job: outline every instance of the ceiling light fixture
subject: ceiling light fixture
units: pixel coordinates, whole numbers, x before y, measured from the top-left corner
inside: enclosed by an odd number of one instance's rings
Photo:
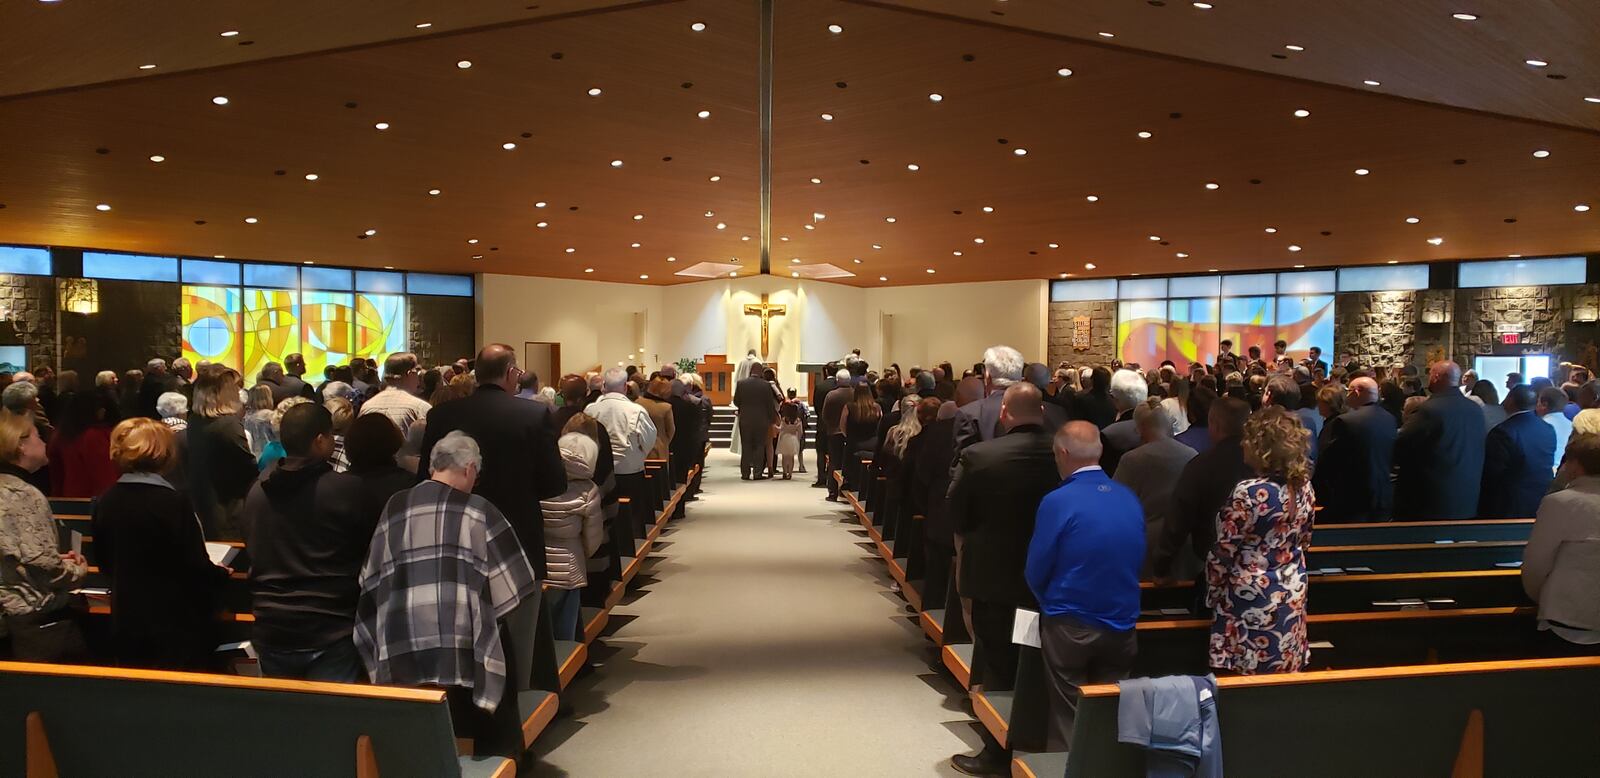
[[[721,180],[721,175],[714,175],[709,177],[709,181],[715,183]]]
[[[916,171],[920,170],[920,166],[914,163],[906,165],[908,171],[916,172]]]
[[[467,242],[469,244],[477,244],[479,241],[479,239],[474,238],[472,239],[468,239]]]
[[[301,264],[308,265],[314,265],[315,263],[314,261],[310,260],[304,260]]]
[[[929,274],[933,274],[936,272],[934,268],[927,268],[926,271]]]
[[[1302,246],[1292,244],[1287,247],[1290,252],[1298,252],[1302,250]]]
[[[642,280],[646,280],[649,278],[649,274],[640,274],[639,277]]]
[[[1028,149],[1019,147],[1013,150],[1013,154],[1016,156],[1026,156],[1028,153]]]
[[[711,210],[706,210],[703,215],[707,218],[713,217],[716,214]]]
[[[1549,63],[1546,61],[1535,59],[1525,60],[1525,64],[1535,67],[1540,68],[1548,67]]]
[[[1303,264],[1295,264],[1293,268],[1298,269],[1302,269],[1306,266]]]
[[[963,256],[963,252],[958,250],[952,252],[952,255],[955,256],[960,257],[958,256]]]
[[[1059,243],[1047,243],[1047,247],[1051,249],[1059,249]]]
[[[841,34],[843,29],[841,25],[835,24],[829,24],[827,27],[828,32],[835,34]]]
[[[1108,38],[1114,38],[1116,34],[1109,32],[1098,32],[1097,35],[1101,37]]]
[[[1353,172],[1358,176],[1365,176],[1370,174],[1370,170],[1365,168],[1358,168]]]
[[[315,181],[319,180],[319,175],[315,173],[306,173],[305,176],[305,180],[310,181]]]
[[[112,208],[109,204],[103,203],[95,205],[95,209],[102,212],[110,211]]]
[[[1153,242],[1157,242],[1161,240],[1161,237],[1158,235],[1148,235],[1148,239]]]
[[[701,119],[706,119],[710,117],[711,113],[709,110],[701,110],[697,112],[697,117]]]
[[[852,262],[855,264],[862,264],[862,260],[859,258],[853,258]]]
[[[221,33],[220,34],[221,37],[234,37],[239,35],[239,32],[236,30],[229,30]]]
[[[880,276],[879,279],[880,282],[885,282],[889,279],[885,276]]]
[[[1386,264],[1395,265],[1393,264],[1398,264],[1398,260],[1393,259],[1386,261]]]
[[[927,96],[929,100],[936,103],[942,102],[943,98],[942,94],[938,93],[931,93]]]
[[[676,257],[674,256],[669,256],[665,258],[667,262],[676,262]]]
[[[1591,96],[1583,98],[1586,102],[1600,104],[1600,97]]]
[[[386,122],[379,122],[374,125],[375,129],[380,131],[384,131],[390,128],[390,124]]]
[[[642,213],[639,214],[633,214],[632,219],[636,221],[641,220],[645,217]]]
[[[1264,232],[1271,234],[1278,232],[1277,228],[1271,226],[1264,228]]]
[[[1073,71],[1069,68],[1060,68],[1056,71],[1058,76],[1063,77],[1069,77],[1073,75]]]
[[[259,220],[255,217],[244,217],[244,222],[248,224],[257,224]]]
[[[1550,151],[1543,149],[1539,149],[1532,152],[1532,155],[1536,158],[1544,159],[1550,156]]]
[[[704,31],[706,28],[706,24],[702,22],[695,22],[690,25],[690,29],[693,31],[698,32]]]
[[[1284,46],[1286,50],[1297,52],[1301,52],[1305,51],[1305,47],[1293,44],[1289,44]]]
[[[223,106],[228,105],[230,101],[226,96],[216,96],[211,99],[214,105]]]
[[[505,150],[513,150],[516,148],[516,144],[513,142],[507,142],[502,144],[502,148]]]
[[[1302,108],[1303,109],[1296,109],[1292,114],[1297,118],[1305,118],[1310,115],[1310,111]]]
[[[597,87],[592,87],[587,90],[587,94],[592,97],[602,95],[602,89]]]
[[[1578,204],[1573,207],[1574,211],[1582,213],[1591,210],[1590,206],[1586,204]]]
[[[548,204],[544,201],[538,201],[533,205],[537,208],[545,208]]]
[[[1211,3],[1201,2],[1193,2],[1192,5],[1194,7],[1201,10],[1210,10],[1214,7]]]
[[[1183,252],[1177,252],[1175,255],[1177,258],[1184,259],[1188,258],[1190,254]]]
[[[1406,217],[1405,222],[1409,224],[1416,224],[1420,222],[1420,218],[1412,216],[1413,217]]]
[[[575,253],[576,249],[573,247],[568,247],[564,249],[564,252],[569,254]]]
[[[1220,185],[1214,182],[1208,182],[1203,186],[1208,190],[1216,190],[1220,188]]]
[[[441,194],[441,190],[437,189],[431,189],[426,192],[431,196],[437,196]]]
[[[160,163],[164,162],[166,158],[161,155],[153,155],[149,157],[150,161],[154,163]]]
[[[813,184],[822,184],[822,179],[814,177],[809,180]]]
[[[369,237],[375,236],[377,233],[377,229],[368,229],[363,233]]]
[[[714,226],[718,230],[725,230],[727,226],[726,223],[719,222]]]
[[[1099,201],[1099,196],[1095,195],[1087,195],[1085,198],[1087,202],[1093,203]]]
[[[995,209],[991,206],[983,206],[981,210],[985,213],[992,213]]]
[[[875,250],[882,250],[883,246],[880,244],[875,243],[870,246]]]
[[[1092,262],[1088,262],[1083,266],[1088,270],[1092,270],[1096,269],[1096,264]]]
[[[536,227],[542,229],[548,227],[548,222],[541,221],[536,223]]]
[[[985,238],[977,237],[972,240],[976,244],[980,244],[980,245],[985,243]]]
[[[470,69],[474,64],[469,60],[459,60],[456,64],[459,69]]]
[[[432,22],[423,22],[415,25],[415,29],[426,29],[432,26]]]
[[[632,248],[637,249],[641,247],[641,243],[635,242],[630,244],[631,249]]]
[[[1462,21],[1474,21],[1478,20],[1479,16],[1469,13],[1460,12],[1452,14],[1452,18]]]
[[[1139,131],[1136,136],[1142,139],[1149,139],[1154,136],[1152,132],[1146,131]]]
[[[619,159],[610,161],[610,166],[614,168],[619,168],[623,165],[623,161]]]
[[[139,66],[139,70],[151,70],[157,67],[155,64],[146,64]]]
[[[885,217],[885,221],[888,223],[894,223],[897,221],[895,217],[889,216],[891,217]]]
[[[821,120],[831,122],[834,118],[833,114],[829,113],[821,113],[820,116]]]
[[[1364,85],[1372,87],[1376,87],[1381,86],[1381,82],[1374,80],[1368,79],[1363,81]]]
[[[1441,245],[1444,242],[1442,237],[1432,237],[1428,239],[1427,238],[1427,242],[1435,246]]]
[[[590,267],[584,269],[583,273],[592,273],[594,272],[594,268]]]

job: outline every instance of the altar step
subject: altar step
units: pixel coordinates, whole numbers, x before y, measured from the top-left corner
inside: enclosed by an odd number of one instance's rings
[[[715,448],[729,448],[735,420],[735,409],[731,406],[716,406],[713,410],[713,414],[710,429],[710,443]],[[811,450],[814,445],[817,416],[813,409],[809,414],[806,426],[805,443],[803,447],[807,450]]]

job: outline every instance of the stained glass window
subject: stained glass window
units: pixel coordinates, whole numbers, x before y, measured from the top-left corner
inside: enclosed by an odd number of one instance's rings
[[[184,285],[182,289],[181,311],[182,343],[183,356],[195,365],[204,360],[240,369],[241,293],[237,288]]]

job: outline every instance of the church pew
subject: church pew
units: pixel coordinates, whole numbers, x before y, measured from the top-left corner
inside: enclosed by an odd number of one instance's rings
[[[1485,570],[1385,573],[1313,576],[1308,579],[1307,607],[1313,613],[1354,612],[1402,607],[1397,605],[1379,606],[1374,603],[1413,599],[1422,600],[1431,607],[1480,607],[1527,604],[1527,600],[1521,584],[1520,570],[1502,568]],[[1149,582],[1141,583],[1141,617],[1158,618],[1188,615],[1196,600],[1195,581],[1184,581],[1160,585]]]
[[[1366,568],[1375,573],[1420,572],[1458,570],[1486,570],[1519,566],[1526,541],[1474,541],[1450,543],[1411,543],[1333,546],[1313,544],[1307,552],[1307,566],[1310,571],[1337,569]]]
[[[1218,678],[1216,708],[1222,736],[1224,770],[1230,775],[1365,776],[1457,775],[1575,775],[1591,773],[1600,759],[1600,739],[1594,738],[1593,690],[1600,682],[1600,657],[1465,663]],[[1110,684],[1083,686],[1073,731],[1073,747],[1064,772],[1039,772],[1029,765],[1013,765],[1013,775],[1127,778],[1146,775],[1145,753],[1138,747],[1117,742],[1118,686]],[[1031,760],[1034,766],[1061,765],[1060,756]]]
[[[52,513],[58,516],[78,516],[87,517],[92,514],[93,504],[93,498],[61,497],[49,497],[47,499]]]
[[[1534,521],[1531,517],[1518,519],[1476,519],[1457,521],[1433,521],[1331,524],[1314,524],[1312,534],[1314,543],[1323,546],[1418,543],[1432,543],[1444,540],[1457,541],[1527,541]]]
[[[0,774],[26,776],[230,773],[240,775],[311,775],[376,777],[382,774],[512,778],[516,765],[500,757],[459,757],[444,691],[94,667],[0,662]]]

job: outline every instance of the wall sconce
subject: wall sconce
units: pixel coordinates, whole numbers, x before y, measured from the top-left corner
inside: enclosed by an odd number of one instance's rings
[[[93,279],[59,279],[59,308],[65,312],[90,315],[99,313],[98,282]]]
[[[1600,319],[1600,310],[1593,306],[1586,307],[1577,307],[1574,311],[1572,321],[1577,322],[1594,322]]]

